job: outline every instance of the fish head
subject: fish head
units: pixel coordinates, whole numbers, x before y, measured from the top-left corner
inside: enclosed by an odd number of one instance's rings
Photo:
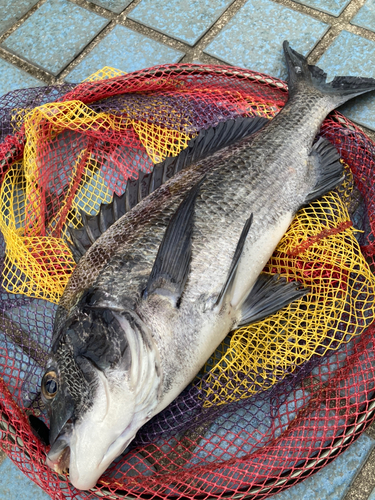
[[[99,478],[115,458],[119,456],[131,442],[139,428],[153,416],[158,403],[161,384],[161,375],[158,352],[146,327],[134,311],[112,307],[106,303],[79,309],[62,327],[53,348],[53,352],[42,380],[41,393],[49,414],[51,448],[45,462],[58,473],[68,470],[70,481],[76,488],[84,490],[94,487]]]

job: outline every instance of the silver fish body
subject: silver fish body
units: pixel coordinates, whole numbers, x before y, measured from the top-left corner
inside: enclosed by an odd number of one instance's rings
[[[231,330],[258,317],[251,312],[253,300],[252,292],[266,263],[300,207],[335,186],[341,178],[341,168],[334,148],[322,140],[313,145],[322,122],[330,111],[351,97],[375,88],[374,80],[343,78],[326,85],[322,70],[307,65],[306,60],[284,44],[289,71],[290,99],[282,111],[259,131],[219,151],[183,170],[151,194],[116,222],[97,240],[80,260],[64,292],[56,319],[52,351],[42,386],[42,393],[49,408],[52,446],[46,462],[57,471],[69,468],[71,483],[79,489],[90,489],[114,459],[129,445],[138,429],[153,416],[165,408],[191,381],[215,349]],[[302,295],[297,287],[292,299]],[[283,291],[283,285],[275,284],[275,290]]]

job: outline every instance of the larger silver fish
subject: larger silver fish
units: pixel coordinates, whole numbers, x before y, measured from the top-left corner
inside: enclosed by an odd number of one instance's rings
[[[71,483],[79,489],[90,489],[110,464],[130,443],[141,426],[170,403],[191,381],[214,350],[231,330],[266,316],[305,294],[296,283],[289,283],[260,273],[300,207],[335,187],[342,179],[342,168],[336,149],[325,139],[314,140],[322,122],[329,112],[352,97],[375,89],[375,79],[339,77],[326,84],[326,75],[317,67],[311,66],[285,42],[284,47],[289,73],[289,100],[282,111],[258,131],[264,120],[245,120],[248,136],[181,171],[123,216],[97,239],[80,260],[63,295],[56,319],[52,351],[42,383],[42,394],[49,409],[51,449],[46,462],[57,471],[69,468]],[[200,135],[195,142],[199,155],[229,143],[236,136],[236,121]],[[105,214],[100,214],[99,227],[105,225]],[[87,233],[93,242],[96,237],[91,228]]]

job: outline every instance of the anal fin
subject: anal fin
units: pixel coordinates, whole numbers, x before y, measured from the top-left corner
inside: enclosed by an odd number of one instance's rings
[[[299,299],[311,291],[307,288],[303,288],[299,282],[289,282],[278,275],[271,275],[262,273],[258,278],[243,305],[241,310],[242,316],[238,326],[244,326],[261,320],[275,313],[292,302]]]
[[[306,196],[305,203],[307,204],[324,195],[336,187],[344,178],[343,171],[344,168],[340,161],[340,157],[336,149],[327,139],[320,137],[316,143],[312,147],[309,157],[309,162],[311,169],[318,172],[318,180],[312,191]]]

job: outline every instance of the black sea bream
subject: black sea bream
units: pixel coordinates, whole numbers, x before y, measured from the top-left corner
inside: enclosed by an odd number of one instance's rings
[[[309,292],[296,284],[261,273],[299,208],[334,188],[342,178],[342,167],[336,149],[325,139],[314,140],[324,119],[331,110],[355,96],[375,89],[375,79],[339,77],[326,84],[326,75],[317,67],[311,66],[285,42],[284,50],[289,72],[289,99],[283,110],[273,119],[249,118],[231,121],[199,134],[179,160],[169,159],[176,162],[176,175],[156,188],[160,167],[155,168],[152,192],[106,230],[109,210],[103,207],[95,226],[103,233],[98,239],[88,221],[86,232],[94,243],[80,259],[62,297],[56,317],[52,350],[42,385],[42,393],[50,414],[50,439],[52,446],[46,462],[58,472],[69,468],[70,482],[79,489],[91,489],[109,465],[128,446],[141,426],[163,409],[188,385],[218,345],[232,329],[261,319]],[[82,250],[80,238],[76,236],[76,246]]]

